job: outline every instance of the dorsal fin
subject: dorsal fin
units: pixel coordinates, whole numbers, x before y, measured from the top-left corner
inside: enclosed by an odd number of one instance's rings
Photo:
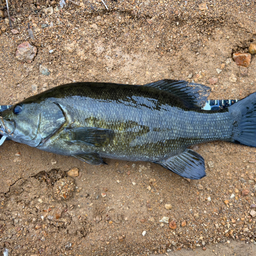
[[[205,104],[210,93],[211,88],[200,84],[192,83],[182,80],[172,80],[164,79],[166,80],[162,80],[144,85],[145,86],[151,87],[166,91],[174,95],[179,98],[183,102],[186,107],[191,108],[202,108]]]

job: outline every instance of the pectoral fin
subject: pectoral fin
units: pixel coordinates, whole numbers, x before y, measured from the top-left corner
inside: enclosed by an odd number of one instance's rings
[[[86,153],[88,154],[84,153],[86,154],[71,155],[74,157],[84,162],[94,165],[106,164],[103,160],[98,153]]]
[[[110,143],[113,138],[114,134],[115,133],[111,130],[92,127],[80,127],[78,128],[66,129],[70,136],[70,142],[74,144],[75,143],[84,143],[98,147],[105,145]]]
[[[162,161],[158,162],[157,163],[164,167],[181,176],[185,178],[194,179],[202,179],[205,175],[206,177],[204,160],[202,156],[192,150],[188,149],[182,153],[178,155],[174,156]]]

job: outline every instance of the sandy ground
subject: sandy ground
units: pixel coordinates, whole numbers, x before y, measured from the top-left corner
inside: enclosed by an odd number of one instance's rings
[[[10,255],[141,255],[168,253],[172,255],[252,255],[255,250],[256,220],[252,213],[256,206],[256,156],[256,149],[228,143],[217,142],[199,145],[194,149],[205,158],[207,176],[200,181],[188,181],[155,164],[148,163],[107,160],[108,166],[91,166],[71,157],[66,157],[43,152],[8,140],[0,149],[0,252],[7,248]],[[10,6],[12,25],[19,33],[10,30],[5,12],[0,12],[4,16],[0,21],[0,100],[1,104],[13,104],[35,94],[64,83],[79,81],[92,81],[143,84],[163,79],[184,79],[205,84],[212,88],[211,99],[240,99],[256,91],[256,59],[254,55],[249,67],[245,69],[238,67],[231,57],[235,51],[248,52],[249,43],[256,41],[256,5],[254,1],[114,1],[106,0],[107,11],[101,1],[70,1],[61,11],[56,1],[13,1]],[[31,63],[24,63],[15,58],[17,46],[26,40],[37,49],[37,55]],[[71,168],[79,168],[78,175],[73,169],[73,174],[67,173]],[[43,68],[48,68],[48,75],[42,74]],[[160,221],[164,217],[170,218],[166,223]],[[212,78],[216,79],[215,85],[208,82]]]

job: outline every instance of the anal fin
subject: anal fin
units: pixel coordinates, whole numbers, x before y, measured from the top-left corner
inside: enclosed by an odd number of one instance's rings
[[[192,150],[188,149],[187,148],[184,152],[178,155],[174,156],[162,161],[158,162],[157,163],[171,171],[185,178],[192,179],[196,179],[194,180],[200,179],[206,176],[205,170],[205,166],[203,157],[196,152]]]
[[[106,164],[103,160],[98,153],[86,153],[82,154],[72,155],[74,157],[84,162],[94,165]]]

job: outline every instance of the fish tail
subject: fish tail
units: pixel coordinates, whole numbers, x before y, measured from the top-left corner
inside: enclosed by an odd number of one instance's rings
[[[253,147],[256,147],[256,92],[239,101],[233,105],[229,107],[229,111],[231,114],[233,118],[233,130],[231,140],[232,142],[241,144]]]

